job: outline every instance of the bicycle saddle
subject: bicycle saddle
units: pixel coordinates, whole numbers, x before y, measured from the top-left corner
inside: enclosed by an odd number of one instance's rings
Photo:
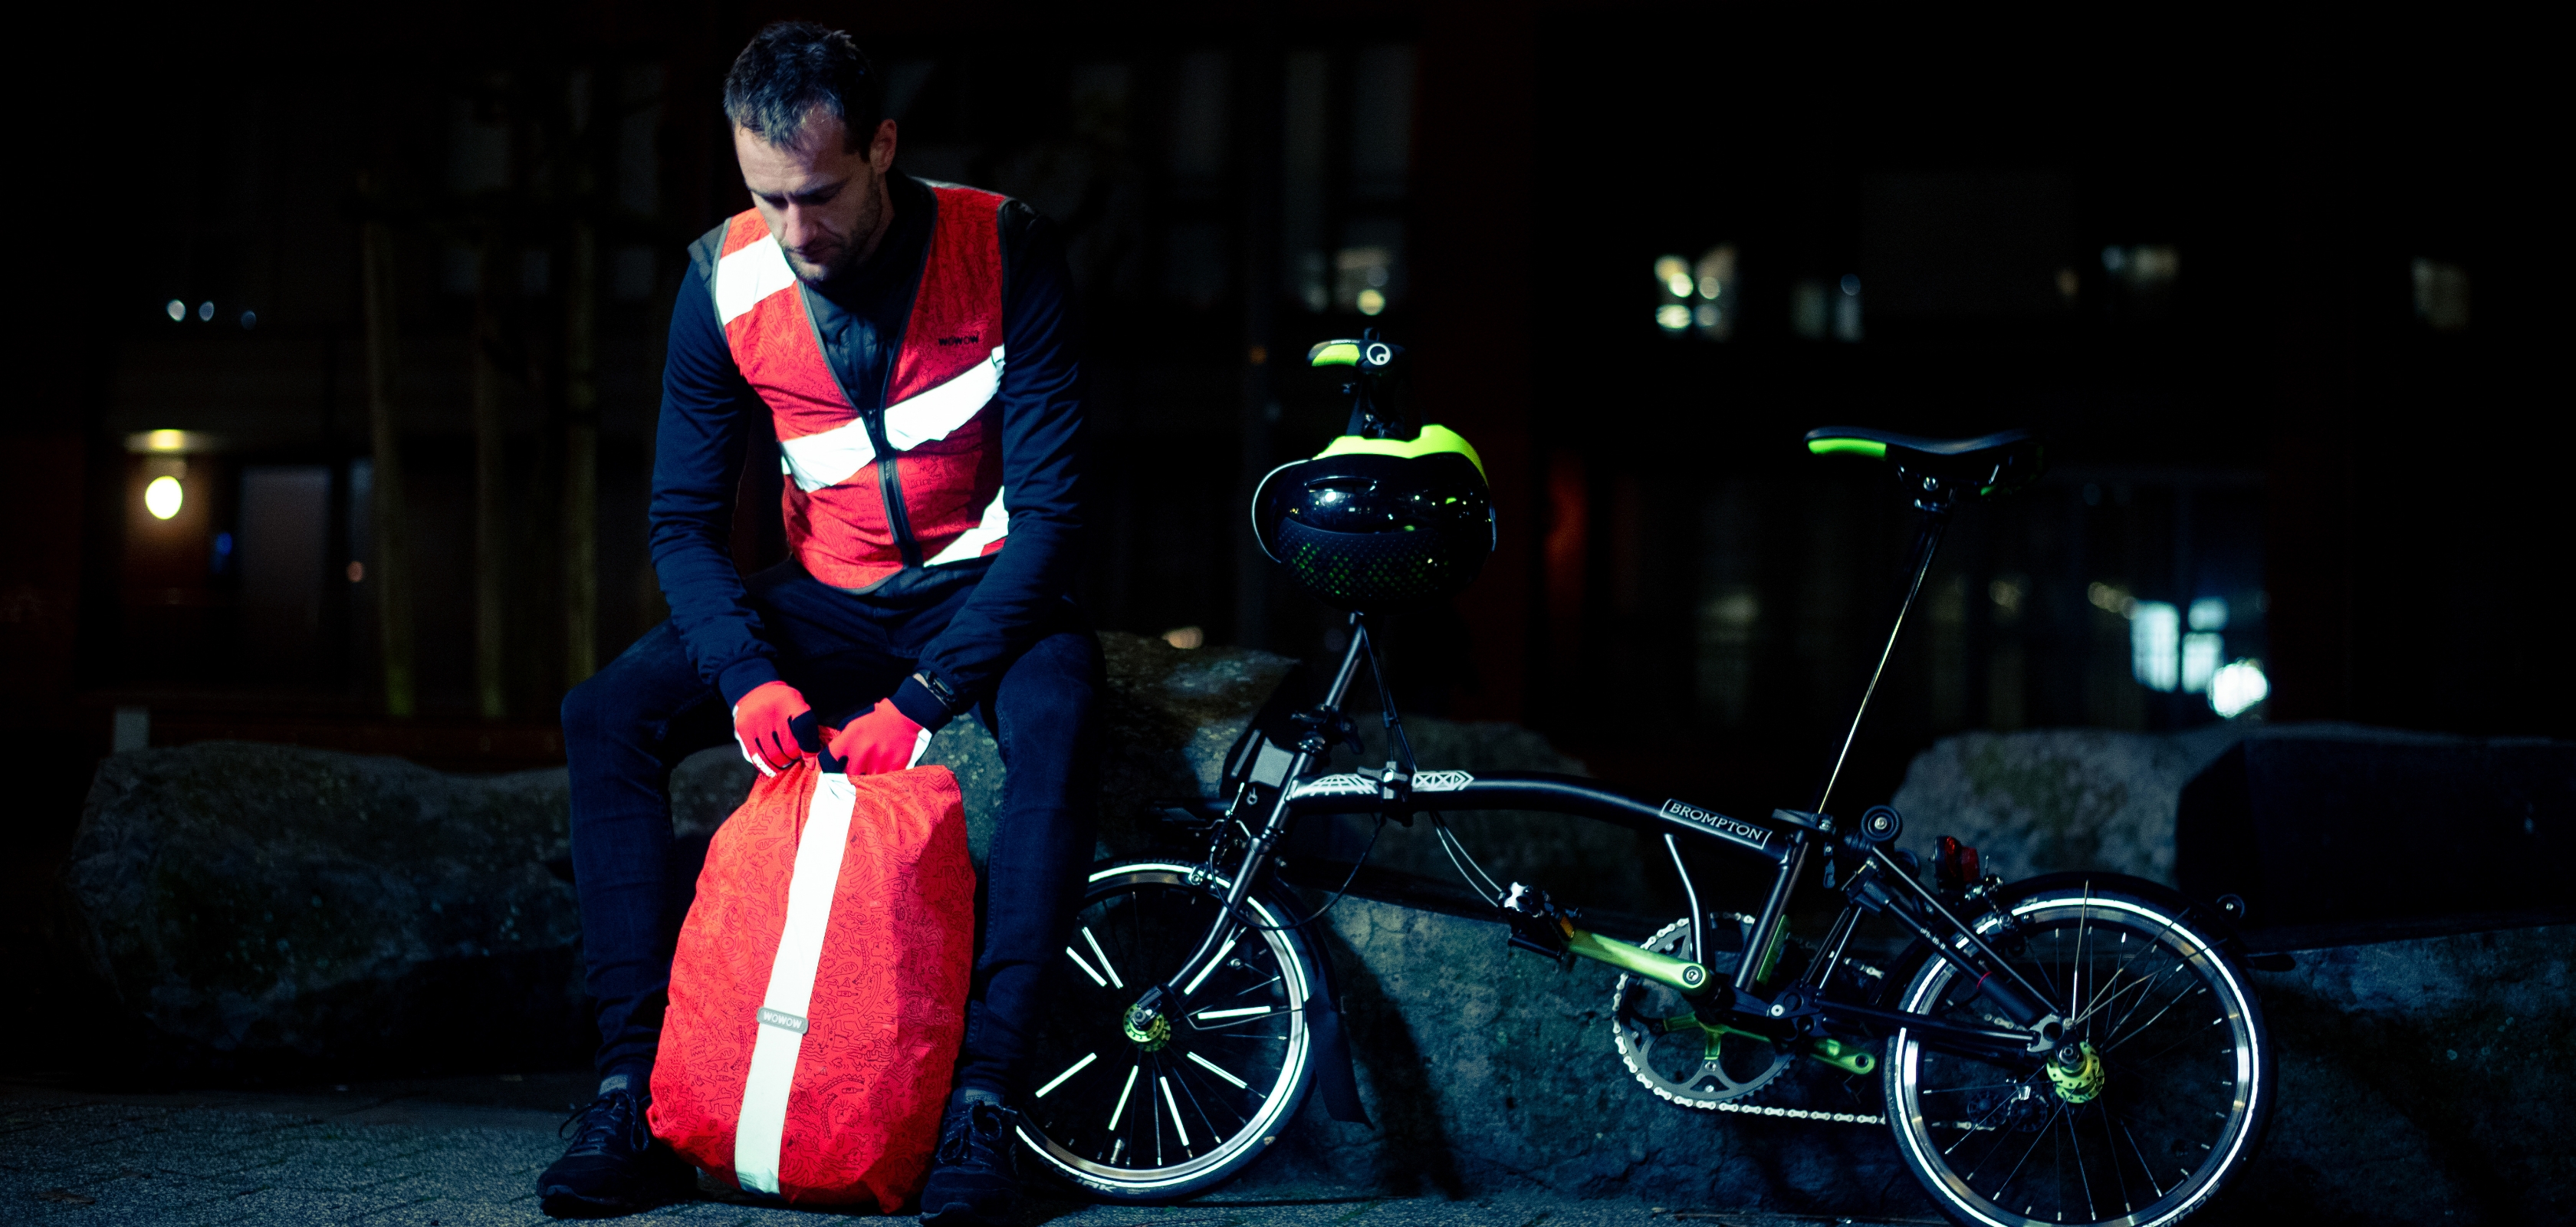
[[[1959,497],[1988,497],[2014,492],[2036,479],[2045,468],[2045,449],[2037,432],[2025,429],[2009,430],[1970,439],[1940,440],[1858,427],[1821,427],[1806,433],[1807,450],[1816,455],[1854,454],[1890,461],[1909,476],[1935,479]]]

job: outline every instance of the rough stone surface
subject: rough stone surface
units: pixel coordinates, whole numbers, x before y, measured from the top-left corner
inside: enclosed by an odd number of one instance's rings
[[[1943,739],[1917,756],[1891,803],[1906,817],[1904,844],[1928,859],[1933,840],[1945,833],[1979,849],[1986,869],[2010,880],[2045,872],[2085,869],[2121,872],[2173,885],[2176,805],[2183,786],[2251,729],[2230,723],[2169,735],[2077,729],[1965,734]]]
[[[265,1060],[416,1064],[581,1053],[588,1041],[578,962],[578,906],[570,880],[567,778],[561,768],[492,776],[451,776],[396,759],[246,742],[119,753],[100,767],[63,880],[74,941],[159,1062],[186,1068],[239,1068]],[[1185,651],[1139,635],[1103,634],[1107,673],[1099,855],[1137,855],[1169,841],[1153,802],[1214,793],[1226,751],[1293,662],[1271,654],[1219,647]],[[1545,816],[1488,815],[1460,821],[1499,874],[1505,865],[1550,865],[1571,899],[1635,900],[1640,887],[1635,836],[1618,828]],[[1407,723],[1424,764],[1482,771],[1582,769],[1517,726],[1417,719]],[[691,872],[708,836],[743,800],[756,774],[732,746],[695,753],[675,770],[670,787],[682,872]],[[942,729],[925,760],[952,768],[966,797],[971,845],[979,865],[998,811],[1003,772],[993,738],[971,717]],[[1443,878],[1452,874],[1425,829],[1390,828],[1372,863]],[[1303,845],[1349,856],[1361,851],[1366,829],[1344,818]],[[1382,761],[1373,718],[1363,761]]]
[[[1392,1193],[1464,1196],[1514,1189],[1823,1215],[1927,1217],[1931,1208],[1900,1164],[1886,1127],[1691,1111],[1666,1104],[1629,1078],[1610,1045],[1607,1022],[1611,974],[1587,964],[1562,972],[1540,958],[1506,952],[1500,927],[1353,899],[1333,913],[1332,953],[1344,990],[1361,1089],[1375,1127],[1333,1123],[1312,1100],[1282,1148],[1232,1187],[1247,1194],[1274,1183],[1324,1179]],[[2254,974],[2276,1044],[2282,1097],[2265,1147],[2208,1222],[2503,1223],[2559,1222],[2576,1199],[2576,1162],[2563,1144],[2567,1106],[2576,1103],[2576,1001],[2569,978],[2576,928],[2517,929],[2299,952],[2297,971]],[[1753,1101],[1871,1115],[1878,1111],[1877,1078],[1849,1080],[1805,1062]]]
[[[2576,1107],[2576,927],[2550,926],[2298,951],[2296,971],[2255,974],[2267,1020],[2278,1041],[2283,1093],[2266,1148],[2231,1197],[2235,1215],[2245,1222],[2472,1223],[2567,1222],[2576,1209],[2576,1152],[2566,1144],[2571,1109]]]
[[[1609,1018],[1615,974],[1588,962],[1564,970],[1543,958],[1507,950],[1503,926],[1352,899],[1335,908],[1328,945],[1342,991],[1360,1085],[1373,1125],[1334,1123],[1311,1098],[1281,1153],[1247,1175],[1247,1184],[1308,1178],[1347,1182],[1398,1194],[1476,1195],[1534,1188],[1583,1198],[1632,1197],[1664,1204],[1762,1208],[1801,1213],[1921,1216],[1927,1209],[1882,1126],[1704,1111],[1671,1106],[1633,1079],[1612,1047]],[[1875,1115],[1875,1078],[1850,1079],[1809,1061],[1766,1088],[1751,1102],[1820,1111]]]
[[[77,941],[122,1004],[172,1045],[153,1057],[192,1064],[258,1054],[362,1060],[418,1045],[458,1052],[498,1047],[557,1048],[576,1029],[578,912],[571,886],[545,867],[565,849],[567,813],[561,770],[479,778],[449,776],[401,761],[282,746],[210,743],[116,754],[99,768],[64,875]]]

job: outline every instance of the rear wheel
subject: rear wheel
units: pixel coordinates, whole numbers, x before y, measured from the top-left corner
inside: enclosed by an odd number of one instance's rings
[[[1047,1168],[1096,1197],[1116,1202],[1160,1202],[1184,1197],[1225,1181],[1259,1157],[1284,1131],[1312,1081],[1312,1043],[1306,1010],[1316,989],[1315,962],[1301,933],[1275,927],[1293,918],[1277,901],[1247,898],[1242,911],[1256,925],[1235,928],[1218,963],[1189,988],[1186,1012],[1172,1018],[1168,1033],[1139,1044],[1122,1027],[1127,1009],[1147,987],[1164,982],[1193,951],[1220,914],[1228,882],[1199,867],[1168,861],[1137,861],[1094,870],[1065,949],[1042,973],[1041,999],[1053,1003],[1033,1036],[1031,1069],[1037,1085],[1022,1114],[1021,1139]]]
[[[1906,1162],[1950,1219],[1977,1227],[2080,1224],[2165,1227],[2207,1204],[2249,1157],[2276,1095],[2272,1049],[2248,981],[2217,945],[2166,901],[2105,886],[2079,884],[2040,891],[2011,905],[2012,925],[1989,914],[1977,926],[2067,1020],[2064,1046],[2054,1058],[2002,1059],[1935,1051],[1906,1029],[1892,1037],[1884,1075],[1889,1119]],[[1900,992],[1897,1008],[1980,1026],[2008,1026],[1954,965],[1933,957],[1919,966]]]

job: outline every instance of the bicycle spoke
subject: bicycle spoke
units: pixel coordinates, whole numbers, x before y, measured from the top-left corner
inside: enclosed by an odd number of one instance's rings
[[[2157,1195],[2160,1200],[2167,1191],[2157,1178],[2153,1168],[2144,1155],[2134,1136],[2125,1122],[2119,1122],[2121,1134],[2127,1138],[2140,1164],[2142,1172],[2157,1191]]]
[[[2143,1034],[2168,1013],[2188,997],[2196,994],[2192,987],[2188,986],[2185,991],[2180,992],[2154,1015],[2132,1031],[2109,1040],[2101,1050],[2105,1054],[2125,1044],[2138,1035]],[[2195,992],[2206,992],[2206,986],[2198,986]]]
[[[2089,880],[2085,888],[2083,909],[2079,914],[2074,965],[2070,971],[2067,1015],[2072,1016],[2080,1012],[2081,1003],[2078,999],[2081,994],[2085,938],[2089,927],[2091,895]]]
[[[2111,1133],[2114,1122],[2110,1108],[2103,1106],[2100,1115],[2103,1122],[2106,1145],[2106,1152],[2122,1203],[2124,1213],[2134,1213],[2134,1205],[2117,1157],[2117,1138]]]
[[[1946,1156],[1958,1146],[1963,1144],[1991,1119],[2018,1100],[2010,1096],[2000,1100],[1982,1116],[1975,1121],[1965,1123],[1964,1128],[1968,1131],[1941,1152]]]
[[[2088,1217],[2094,1221],[2099,1221],[2101,1217],[2093,1195],[2089,1177],[2089,1170],[2084,1158],[2081,1140],[2076,1130],[2075,1119],[2078,1109],[2072,1109],[2063,1116],[2068,1142],[2074,1152],[2074,1164],[2086,1198]]]

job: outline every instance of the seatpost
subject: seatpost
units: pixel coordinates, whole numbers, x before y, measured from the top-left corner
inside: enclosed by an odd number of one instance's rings
[[[1910,576],[1884,644],[1826,776],[1809,809],[1817,814],[1827,813],[1830,799],[1871,700],[1901,635],[1908,614],[1916,600],[1947,528],[1952,510],[1951,493],[1936,478],[1920,478],[1921,492],[1914,503],[1919,513],[1919,527],[1908,564]]]

